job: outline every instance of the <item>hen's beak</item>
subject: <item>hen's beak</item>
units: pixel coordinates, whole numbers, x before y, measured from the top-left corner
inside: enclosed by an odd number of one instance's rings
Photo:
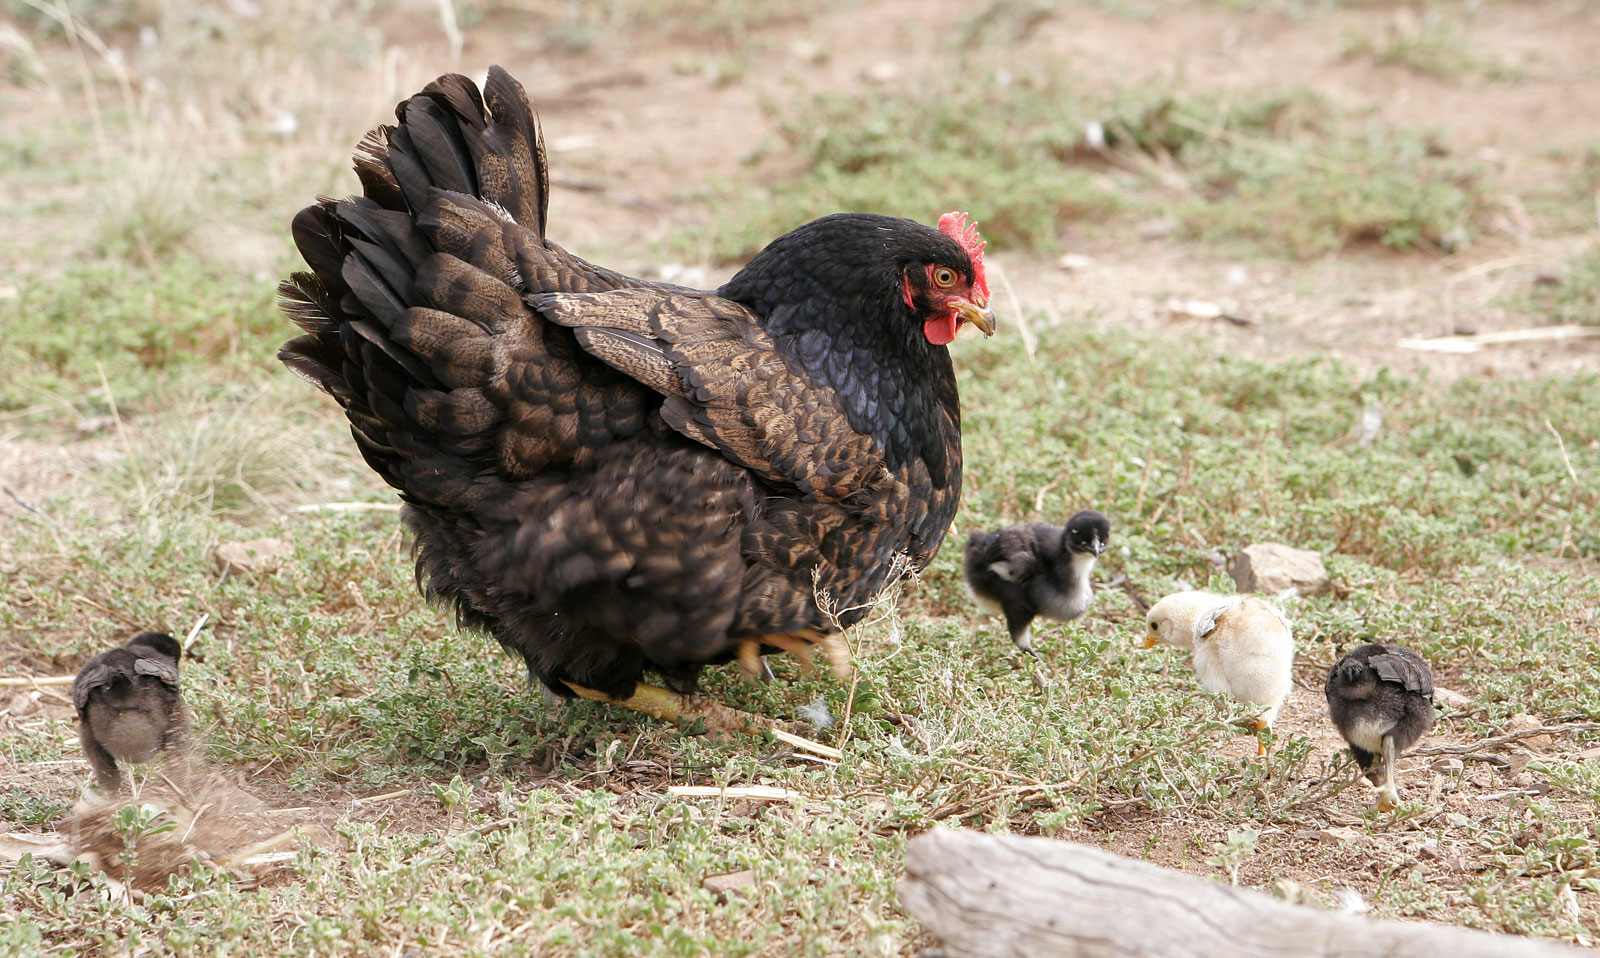
[[[958,325],[962,323],[969,323],[975,326],[987,336],[992,336],[996,327],[996,320],[992,309],[988,308],[986,303],[981,305],[968,300],[962,300],[957,303],[956,312]]]
[[[1146,649],[1154,648],[1158,643],[1158,639],[1154,633],[1147,633],[1144,638],[1143,643],[1143,647]]]

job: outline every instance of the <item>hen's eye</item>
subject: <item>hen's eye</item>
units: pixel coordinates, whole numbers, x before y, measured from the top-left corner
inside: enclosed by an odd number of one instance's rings
[[[956,275],[954,271],[948,268],[940,267],[933,272],[933,277],[934,281],[938,286],[945,287],[953,286],[956,281]]]

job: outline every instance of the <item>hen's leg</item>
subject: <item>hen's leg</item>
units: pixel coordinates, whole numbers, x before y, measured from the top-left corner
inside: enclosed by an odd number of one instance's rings
[[[748,674],[766,681],[771,679],[771,670],[759,649],[764,645],[774,646],[793,655],[799,660],[802,670],[810,672],[812,652],[819,650],[825,655],[835,676],[842,679],[850,677],[854,672],[849,659],[849,651],[839,635],[824,636],[819,632],[808,630],[794,633],[764,636],[741,640],[737,659]]]
[[[633,695],[625,699],[617,699],[602,692],[565,681],[566,687],[581,698],[620,706],[644,713],[664,722],[703,720],[707,728],[725,731],[736,731],[768,726],[771,722],[699,696],[688,696],[662,688],[641,683],[637,685]]]
[[[708,728],[723,730],[741,730],[772,726],[772,721],[751,715],[699,696],[688,696],[665,689],[640,683],[631,697],[618,699],[601,692],[566,681],[565,685],[575,694],[585,699],[623,706],[667,722],[703,720]],[[810,655],[819,649],[826,657],[835,675],[843,679],[851,674],[848,649],[838,635],[824,636],[820,632],[807,631],[780,635],[768,635],[741,641],[737,661],[752,675],[760,676],[766,664],[760,652],[761,645],[771,645],[795,655],[805,669],[810,669]]]

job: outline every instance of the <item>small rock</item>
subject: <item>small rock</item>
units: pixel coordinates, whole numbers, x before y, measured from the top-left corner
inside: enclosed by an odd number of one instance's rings
[[[105,431],[116,425],[118,420],[115,416],[101,416],[89,417],[80,421],[76,426],[76,431],[79,437],[88,437]]]
[[[11,698],[7,710],[10,715],[19,717],[28,715],[40,709],[38,691],[23,691],[17,693]]]
[[[790,49],[793,56],[804,63],[813,65],[824,63],[829,59],[829,48],[813,40],[807,39],[801,39],[792,44]]]
[[[1339,826],[1320,830],[1319,835],[1326,841],[1361,843],[1365,838],[1364,833],[1359,829],[1349,826]]]
[[[1138,229],[1138,235],[1141,239],[1148,240],[1162,239],[1170,236],[1178,230],[1180,224],[1176,218],[1164,217],[1143,223]]]
[[[1436,772],[1448,775],[1458,775],[1464,770],[1464,760],[1453,757],[1444,757],[1434,761],[1429,768]]]
[[[1517,713],[1508,720],[1506,728],[1508,733],[1514,733],[1534,730],[1542,727],[1542,722],[1536,717],[1528,713]]]
[[[211,556],[223,574],[240,574],[274,571],[280,564],[282,559],[293,554],[294,547],[284,540],[273,538],[260,538],[242,542],[222,543],[214,548]]]
[[[283,109],[276,109],[271,111],[263,128],[265,132],[273,135],[285,137],[291,136],[297,132],[299,127],[299,122],[295,114]]]
[[[1220,318],[1224,311],[1221,305],[1213,302],[1202,300],[1181,300],[1174,298],[1167,301],[1166,307],[1169,313],[1178,318],[1213,319]]]
[[[1518,713],[1509,719],[1507,725],[1507,733],[1530,732],[1543,727],[1543,723],[1536,717],[1527,713]],[[1520,740],[1526,745],[1540,748],[1549,746],[1552,742],[1552,738],[1548,735],[1532,735]]]
[[[657,266],[655,270],[656,278],[665,282],[700,288],[711,286],[708,272],[704,267],[687,265],[680,263],[668,263]]]
[[[1532,783],[1531,776],[1528,781],[1517,781],[1522,775],[1524,770],[1533,757],[1532,753],[1525,749],[1520,749],[1506,756],[1508,763],[1502,773],[1505,777],[1512,780],[1514,784],[1525,787]]]
[[[1108,142],[1104,126],[1100,121],[1090,120],[1085,124],[1084,137],[1085,146],[1092,150],[1102,151],[1107,148]]]
[[[863,78],[876,85],[888,84],[898,78],[901,72],[898,64],[890,61],[881,61],[868,68],[863,72]]]
[[[717,896],[718,902],[723,903],[729,893],[750,888],[755,885],[755,872],[749,868],[737,872],[708,877],[703,880],[702,887],[706,890]]]
[[[1370,911],[1370,906],[1356,890],[1347,886],[1343,886],[1335,890],[1335,897],[1339,904],[1339,911],[1348,914],[1363,914]]]
[[[1436,843],[1429,841],[1422,844],[1417,850],[1417,855],[1419,859],[1426,860],[1438,860],[1442,858],[1443,854],[1440,848]]]
[[[1551,270],[1541,270],[1533,276],[1533,284],[1537,286],[1554,287],[1562,285],[1563,281],[1563,277],[1559,272]]]
[[[1065,253],[1058,259],[1058,267],[1063,270],[1071,272],[1077,272],[1087,269],[1094,262],[1089,256],[1078,253]]]
[[[1434,693],[1434,700],[1436,704],[1444,707],[1446,711],[1470,711],[1472,700],[1468,696],[1450,689],[1435,686]]]
[[[1319,553],[1276,543],[1261,543],[1246,547],[1235,556],[1229,570],[1239,592],[1254,592],[1274,595],[1292,588],[1301,596],[1325,595],[1331,588],[1331,580]]]
[[[1581,761],[1590,761],[1600,759],[1600,746],[1596,746],[1582,751],[1576,757]]]

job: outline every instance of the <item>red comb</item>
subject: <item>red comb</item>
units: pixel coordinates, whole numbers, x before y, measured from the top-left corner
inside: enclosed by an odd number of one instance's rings
[[[956,212],[952,211],[941,216],[938,224],[940,231],[956,241],[968,254],[972,262],[974,275],[974,288],[987,300],[990,294],[987,282],[983,257],[986,241],[981,239],[976,224],[967,225],[967,212]]]

